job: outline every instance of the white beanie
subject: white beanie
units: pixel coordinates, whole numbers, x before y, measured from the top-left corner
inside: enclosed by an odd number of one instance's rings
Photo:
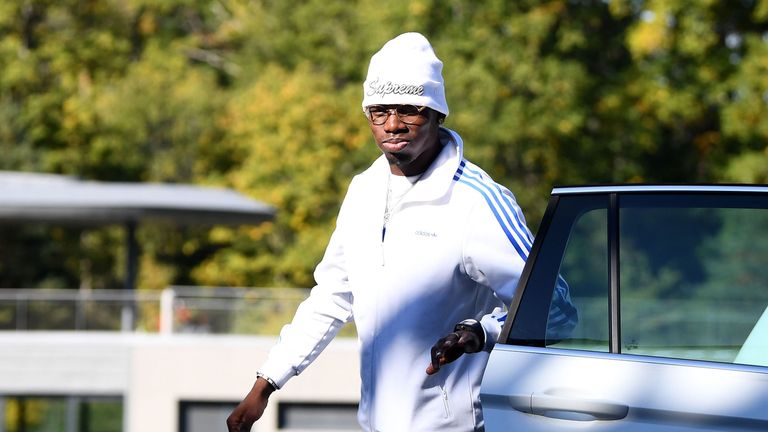
[[[366,80],[363,85],[364,89],[362,108],[372,105],[407,104],[426,106],[447,116],[449,112],[445,96],[444,81],[441,73],[443,65],[436,55],[429,41],[419,33],[412,32],[402,34],[387,42],[371,59]]]

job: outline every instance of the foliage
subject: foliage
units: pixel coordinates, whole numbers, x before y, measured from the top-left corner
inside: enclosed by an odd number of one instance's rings
[[[464,136],[467,155],[515,192],[533,229],[542,214],[549,190],[556,184],[619,182],[765,182],[768,177],[768,78],[768,0],[734,2],[659,0],[525,0],[521,1],[415,0],[382,8],[380,2],[237,0],[21,0],[0,1],[0,169],[60,173],[101,180],[186,182],[230,187],[279,208],[276,221],[256,227],[173,228],[144,225],[138,231],[143,249],[139,286],[149,289],[169,284],[308,286],[333,227],[335,215],[350,179],[377,156],[360,109],[360,91],[369,58],[386,40],[403,31],[420,31],[429,37],[443,62],[451,113],[446,124]],[[113,286],[120,283],[123,235],[118,228],[2,227],[0,286]],[[23,244],[34,245],[34,252],[18,252]]]

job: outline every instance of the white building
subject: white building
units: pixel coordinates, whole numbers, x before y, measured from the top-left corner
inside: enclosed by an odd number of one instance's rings
[[[180,307],[200,309],[201,303],[172,296],[167,289],[161,307],[161,328],[155,333],[145,331],[43,330],[20,329],[0,332],[0,432],[16,432],[18,421],[25,421],[26,431],[173,432],[206,432],[226,430],[224,420],[232,408],[247,393],[255,378],[256,369],[276,340],[276,336],[257,336],[203,333],[185,333],[178,320]],[[336,339],[310,368],[273,395],[263,418],[252,430],[260,432],[285,431],[358,430],[355,414],[359,396],[357,339],[346,337]],[[13,293],[17,310],[29,308],[30,302],[41,301],[40,293],[25,302],[18,295],[31,295],[31,290],[0,291],[0,301],[7,309]],[[48,296],[63,304],[60,292],[47,292]],[[227,313],[238,313],[230,302]],[[21,318],[16,320],[28,323],[35,317]],[[256,299],[251,304],[262,304],[265,299]],[[223,299],[207,296],[206,302]],[[104,304],[103,292],[98,300]]]
[[[161,221],[172,224],[258,224],[273,217],[277,209],[229,190],[189,185],[97,182],[56,175],[0,171],[0,223],[76,223],[81,225],[124,224],[126,231],[125,289],[116,291],[96,290],[0,290],[0,432],[207,432],[226,429],[224,419],[250,388],[269,347],[275,343],[278,326],[287,321],[306,290],[266,290],[179,288],[158,292],[134,291],[138,268],[137,224]],[[356,430],[355,411],[359,396],[358,354],[355,339],[335,340],[315,364],[271,398],[268,410],[253,430],[261,432],[281,431]]]

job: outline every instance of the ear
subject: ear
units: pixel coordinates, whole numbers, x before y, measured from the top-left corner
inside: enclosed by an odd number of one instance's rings
[[[435,116],[437,120],[437,125],[442,125],[446,117],[445,115],[431,108],[429,108],[430,113],[431,112],[430,116]]]

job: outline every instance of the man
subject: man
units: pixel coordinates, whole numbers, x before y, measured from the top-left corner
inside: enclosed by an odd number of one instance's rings
[[[383,154],[365,171],[353,179],[339,213],[336,227],[324,256],[315,273],[316,284],[307,300],[300,305],[292,322],[281,330],[280,340],[258,372],[254,387],[227,420],[229,431],[247,431],[262,414],[270,394],[307,367],[347,321],[355,321],[360,344],[362,390],[358,418],[363,430],[389,432],[483,430],[483,422],[478,389],[489,351],[500,332],[503,305],[510,302],[533,239],[512,194],[463,157],[463,142],[457,133],[440,126],[449,112],[444,91],[442,64],[423,35],[408,32],[389,41],[372,57],[364,87],[363,105],[375,142]]]

